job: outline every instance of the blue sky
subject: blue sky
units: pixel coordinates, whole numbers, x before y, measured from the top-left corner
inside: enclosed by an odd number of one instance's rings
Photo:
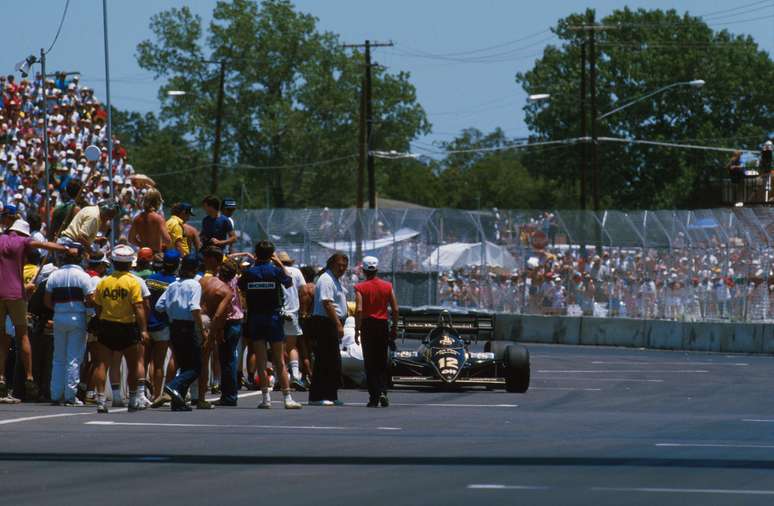
[[[513,0],[296,0],[296,8],[319,17],[319,27],[339,34],[344,42],[361,42],[365,39],[395,41],[396,47],[375,50],[374,60],[394,71],[407,70],[433,125],[433,134],[420,140],[419,147],[438,140],[450,140],[464,128],[475,127],[488,132],[499,126],[511,137],[527,135],[522,112],[526,97],[514,80],[515,73],[530,68],[544,45],[553,41],[550,33],[540,32],[554,25],[557,19],[589,7],[596,8],[599,18],[625,5],[631,8],[671,8],[696,15],[729,10],[713,16],[712,27],[752,35],[763,49],[773,54],[774,47],[774,0],[755,2],[751,0],[657,0],[624,2],[608,0],[545,0],[541,2]],[[108,0],[111,88],[114,106],[141,111],[158,111],[158,83],[135,63],[136,43],[151,36],[147,22],[153,14],[170,7],[188,6],[208,22],[216,0],[181,1],[177,0]],[[59,40],[49,56],[49,69],[79,70],[82,74],[82,82],[93,87],[102,100],[105,96],[101,0],[72,0]],[[65,0],[27,0],[4,4],[4,49],[0,54],[0,72],[10,73],[15,63],[51,43],[65,4]],[[420,53],[446,54],[472,51],[502,44],[500,48],[472,55],[499,54],[485,63],[458,62],[416,57]]]

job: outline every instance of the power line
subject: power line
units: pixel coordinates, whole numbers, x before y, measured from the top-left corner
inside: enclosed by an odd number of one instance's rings
[[[218,164],[219,168],[228,169],[263,170],[271,170],[288,169],[314,167],[351,159],[356,158],[357,155],[346,156],[325,160],[299,164],[268,166],[257,166],[243,163],[235,164]],[[153,177],[158,177],[171,175],[175,175],[193,172],[205,168],[211,168],[213,164],[208,162],[207,164],[179,170],[160,173],[149,173],[148,176]]]
[[[741,9],[771,2],[771,0],[761,0],[756,2],[755,2],[738,6],[717,11],[715,11],[699,15],[699,17],[705,18],[708,17],[713,17],[716,15],[722,14],[735,11],[738,9]]]
[[[521,38],[490,46],[483,48],[465,51],[446,53],[431,53],[416,49],[413,50],[420,53],[423,53],[428,56],[432,56],[440,58],[465,56],[467,55],[484,52],[504,47],[533,38],[542,34],[550,32],[550,29],[544,29]]]
[[[57,41],[64,23],[69,6],[71,0],[66,0],[65,7],[55,36],[49,48],[44,52],[47,54],[51,52]]]

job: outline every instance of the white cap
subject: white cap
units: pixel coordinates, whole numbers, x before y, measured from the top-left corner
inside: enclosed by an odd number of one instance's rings
[[[371,256],[367,256],[363,258],[363,269],[366,271],[378,271],[379,260],[375,257]]]
[[[28,222],[22,219],[17,219],[8,230],[10,231],[14,231],[18,233],[23,234],[30,237],[30,230]]]
[[[111,257],[114,262],[125,263],[131,263],[135,261],[135,252],[133,248],[127,245],[119,245],[112,250]]]

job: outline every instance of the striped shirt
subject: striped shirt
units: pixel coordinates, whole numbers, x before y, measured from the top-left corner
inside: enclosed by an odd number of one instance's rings
[[[94,293],[95,287],[92,279],[79,265],[67,264],[52,273],[47,280],[46,291],[51,294],[53,304],[55,313],[66,313],[85,314],[87,309],[84,303],[87,296]]]

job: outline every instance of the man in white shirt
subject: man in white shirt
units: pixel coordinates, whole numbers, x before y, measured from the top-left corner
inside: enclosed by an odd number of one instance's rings
[[[86,324],[87,306],[93,306],[93,297],[95,286],[91,278],[80,266],[82,249],[77,248],[77,255],[65,255],[63,266],[51,274],[47,281],[44,302],[50,308],[54,310],[53,328],[54,336],[54,347],[51,382],[51,398],[54,403],[63,403],[68,406],[76,406],[84,404],[76,397],[80,374],[80,366],[84,355],[86,343]]]
[[[299,294],[305,285],[305,280],[299,268],[293,266],[294,261],[286,251],[279,251],[278,257],[292,281],[292,285],[288,288],[283,287],[284,303],[283,309],[285,341],[285,350],[288,356],[288,364],[290,369],[292,385],[298,390],[304,390],[308,387],[303,381],[299,366],[299,353],[297,347],[297,340],[303,333],[299,323],[299,313],[300,307]]]

